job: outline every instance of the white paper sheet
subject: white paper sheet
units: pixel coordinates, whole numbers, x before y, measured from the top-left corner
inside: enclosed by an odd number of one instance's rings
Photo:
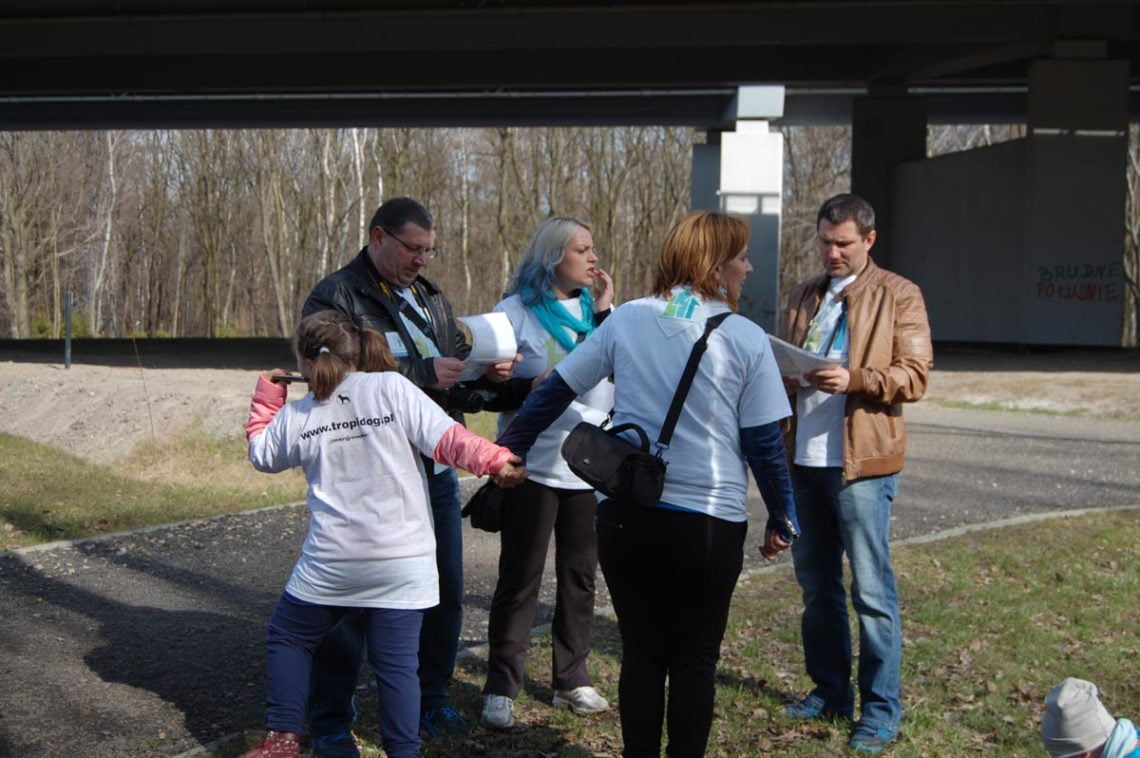
[[[456,318],[467,327],[472,349],[466,360],[467,366],[459,380],[466,381],[476,378],[485,372],[488,365],[502,361],[513,359],[517,352],[517,344],[513,328],[506,314],[499,312],[493,312]]]
[[[825,358],[793,345],[776,337],[769,335],[771,346],[782,376],[796,377],[802,387],[810,386],[808,382],[803,379],[803,375],[816,369],[832,367],[839,365],[839,360]]]

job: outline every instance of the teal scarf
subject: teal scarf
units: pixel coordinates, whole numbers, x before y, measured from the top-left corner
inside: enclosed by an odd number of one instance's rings
[[[1129,758],[1140,753],[1140,747],[1134,749],[1133,747],[1140,738],[1140,734],[1132,722],[1126,718],[1118,719],[1103,748],[1101,755],[1105,758]]]
[[[588,288],[582,287],[579,296],[584,318],[580,319],[575,317],[555,298],[545,292],[535,304],[528,306],[531,311],[545,330],[552,335],[562,348],[568,353],[573,350],[578,342],[566,332],[566,326],[578,335],[588,336],[594,330],[594,318],[593,309],[594,299]],[[527,294],[522,292],[524,302],[528,299]]]

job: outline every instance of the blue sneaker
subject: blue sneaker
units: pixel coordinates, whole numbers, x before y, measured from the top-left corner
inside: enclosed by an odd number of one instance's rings
[[[853,750],[870,753],[880,753],[897,739],[897,733],[891,729],[858,722],[855,727],[848,744]]]
[[[431,740],[449,736],[469,734],[470,728],[468,722],[464,719],[449,705],[427,709],[421,713],[420,724],[420,734],[422,739]]]
[[[829,707],[823,699],[814,694],[809,694],[798,702],[788,706],[784,710],[784,716],[800,720],[814,720],[840,718],[850,720],[852,716],[852,710],[837,710]]]
[[[346,731],[327,735],[312,736],[311,741],[314,754],[319,758],[359,758],[360,752],[354,738],[350,732]]]

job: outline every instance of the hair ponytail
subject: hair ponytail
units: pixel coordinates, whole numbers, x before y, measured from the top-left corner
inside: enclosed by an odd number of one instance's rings
[[[361,356],[359,363],[359,369],[363,371],[372,372],[389,371],[397,368],[398,363],[392,354],[386,339],[380,332],[372,329],[362,329],[360,334]]]
[[[310,315],[302,319],[295,332],[294,348],[298,361],[305,360],[311,364],[308,380],[310,390],[316,399],[323,401],[332,395],[347,373],[357,370],[374,371],[390,370],[397,365],[382,334],[373,330],[360,328],[350,316],[334,310],[325,310]]]
[[[337,386],[343,381],[344,377],[353,367],[346,365],[344,359],[330,351],[318,353],[317,357],[311,360],[311,370],[308,385],[316,400],[324,400],[331,396]]]

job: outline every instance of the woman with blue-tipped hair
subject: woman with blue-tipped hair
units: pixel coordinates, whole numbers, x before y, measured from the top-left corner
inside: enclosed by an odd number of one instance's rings
[[[577,397],[553,424],[538,437],[527,458],[528,482],[504,494],[499,575],[490,613],[488,675],[484,689],[483,724],[504,730],[514,726],[513,703],[522,689],[526,653],[551,534],[555,537],[556,602],[552,626],[553,659],[552,672],[553,704],[583,715],[608,710],[608,702],[593,688],[586,669],[591,621],[594,610],[597,543],[594,525],[597,503],[594,491],[571,472],[560,455],[561,442],[579,421],[602,422],[613,407],[613,384],[607,379]],[[613,298],[613,279],[601,268],[589,225],[572,217],[551,217],[540,224],[523,255],[506,295],[494,309],[509,316],[523,361],[515,368],[515,376],[536,378],[536,385],[594,329],[610,311]],[[500,431],[504,430],[514,414],[505,412],[500,418]]]
[[[615,392],[613,422],[640,426],[668,465],[658,503],[647,506],[627,498],[606,498],[597,507],[596,529],[600,564],[612,601],[622,641],[619,694],[624,758],[660,758],[663,727],[668,727],[666,754],[674,758],[698,758],[705,755],[714,715],[716,669],[733,593],[742,569],[748,521],[748,470],[752,473],[768,511],[761,554],[770,561],[799,535],[794,498],[779,422],[792,412],[768,338],[762,327],[734,313],[751,266],[748,257],[749,226],[745,218],[703,209],[686,215],[667,233],[650,295],[621,305],[531,393],[497,442],[525,459],[534,442],[583,390],[612,375]],[[693,355],[699,358],[671,437],[662,445],[659,438],[677,388]],[[693,349],[705,339],[704,357]]]

